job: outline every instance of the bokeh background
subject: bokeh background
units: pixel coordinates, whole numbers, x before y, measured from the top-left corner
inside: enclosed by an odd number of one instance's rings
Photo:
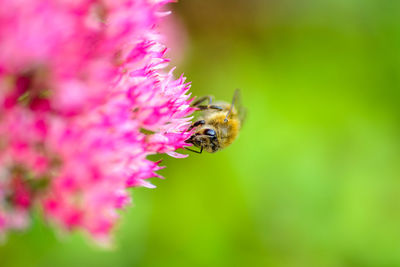
[[[0,266],[99,266],[306,266],[400,266],[400,15],[400,0],[183,0],[171,6],[175,14],[172,22],[181,32],[170,37],[172,65],[177,65],[176,74],[183,72],[192,83],[193,95],[213,94],[217,99],[230,100],[235,88],[241,88],[244,104],[248,110],[248,116],[239,138],[231,147],[215,154],[192,154],[186,159],[176,159],[155,155],[154,159],[164,158],[165,170],[159,171],[167,180],[152,179],[157,189],[136,188],[132,190],[134,205],[125,212],[116,232],[116,247],[110,251],[100,250],[79,233],[63,236],[56,233],[38,218],[27,233],[13,233],[5,244],[0,245]]]

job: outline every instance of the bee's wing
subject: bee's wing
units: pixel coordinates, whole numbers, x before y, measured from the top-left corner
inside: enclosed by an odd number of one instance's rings
[[[235,110],[237,110],[236,101],[239,96],[240,92],[239,93],[239,89],[236,89],[233,96],[231,104],[228,108],[229,108],[224,121],[227,122],[228,120],[228,118],[232,111],[235,106]]]
[[[241,127],[242,127],[246,119],[247,115],[247,109],[243,107],[240,107],[238,111],[239,121],[240,119]]]
[[[232,106],[234,106],[238,114],[238,117],[242,125],[246,118],[247,112],[247,111],[242,105],[242,99],[240,89],[236,89],[232,100]]]

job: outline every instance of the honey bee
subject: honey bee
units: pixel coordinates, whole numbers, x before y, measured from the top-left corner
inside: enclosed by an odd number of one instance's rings
[[[192,106],[198,108],[202,113],[198,120],[191,125],[188,129],[189,131],[195,128],[195,132],[185,142],[193,145],[201,149],[198,151],[186,147],[184,148],[190,151],[195,152],[200,154],[204,150],[211,153],[218,151],[230,145],[237,137],[242,125],[244,117],[244,110],[240,105],[240,93],[238,89],[235,92],[231,103],[221,102],[216,102],[215,104],[211,104],[212,100],[212,96],[205,96],[200,98],[192,104]],[[208,105],[200,105],[207,100],[208,100]]]

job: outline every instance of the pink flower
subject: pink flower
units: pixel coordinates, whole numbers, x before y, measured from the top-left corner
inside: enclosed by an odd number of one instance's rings
[[[146,179],[159,176],[155,172],[162,167],[146,158],[149,154],[164,153],[177,157],[182,157],[175,150],[184,146],[189,133],[184,131],[190,123],[188,116],[193,110],[190,106],[189,85],[183,76],[175,80],[171,71],[163,72],[169,61],[165,58],[166,48],[159,41],[162,36],[156,32],[155,26],[159,21],[161,7],[169,1],[134,0],[104,1],[73,1],[5,0],[0,7],[0,233],[6,234],[7,230],[25,228],[29,223],[29,212],[35,203],[41,206],[47,219],[63,229],[82,229],[98,240],[104,241],[109,239],[111,230],[118,219],[118,211],[131,202],[127,187],[138,186],[153,187]]]

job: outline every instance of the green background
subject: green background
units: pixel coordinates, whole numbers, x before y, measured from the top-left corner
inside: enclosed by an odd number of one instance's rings
[[[39,220],[35,220],[32,228],[27,232],[10,234],[7,243],[0,245],[0,266],[100,266],[305,266],[400,266],[400,48],[400,1],[378,0],[212,0],[183,0],[172,6],[188,32],[185,47],[171,47],[171,54],[183,53],[184,61],[178,63],[176,74],[183,72],[192,83],[193,95],[213,94],[217,99],[230,100],[235,88],[241,88],[244,106],[248,108],[248,116],[239,138],[233,145],[215,154],[192,154],[186,159],[175,159],[156,155],[154,159],[165,158],[166,169],[160,172],[167,180],[152,179],[157,189],[136,188],[132,190],[135,205],[128,208],[116,230],[116,247],[110,251],[99,249],[79,233],[61,237]]]

